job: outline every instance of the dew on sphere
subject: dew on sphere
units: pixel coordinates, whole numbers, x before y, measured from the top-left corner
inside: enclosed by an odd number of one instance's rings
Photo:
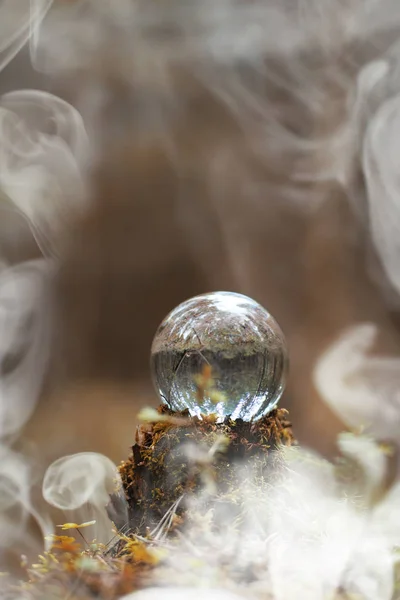
[[[151,353],[151,365],[154,384],[162,401],[175,411],[189,410],[192,416],[216,414],[220,422],[229,415],[232,419],[257,420],[275,408],[284,390],[288,364],[288,355],[284,335],[274,318],[259,304],[247,296],[231,292],[213,292],[189,299],[178,306],[163,320],[154,337]]]

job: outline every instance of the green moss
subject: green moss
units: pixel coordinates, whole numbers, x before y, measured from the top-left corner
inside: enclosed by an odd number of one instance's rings
[[[294,443],[287,411],[283,409],[276,409],[263,419],[255,422],[233,421],[228,418],[222,423],[216,423],[214,416],[190,417],[188,410],[177,413],[162,405],[157,412],[164,417],[162,421],[139,426],[131,457],[120,466],[120,473],[129,509],[129,525],[132,530],[143,534],[156,525],[165,513],[183,494],[187,497],[201,489],[214,488],[220,493],[233,498],[240,478],[243,482],[243,473],[254,480],[271,480],[279,474],[282,458],[278,448]],[[178,515],[185,513],[185,501],[179,505]],[[165,421],[165,416],[171,416],[171,422]],[[125,524],[116,522],[117,527]],[[176,425],[177,418],[182,423]]]

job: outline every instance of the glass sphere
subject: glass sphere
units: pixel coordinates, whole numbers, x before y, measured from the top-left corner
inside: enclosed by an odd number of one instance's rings
[[[276,321],[262,306],[250,298],[240,294],[229,292],[214,292],[192,298],[182,303],[167,316],[158,328],[152,344],[151,361],[153,380],[160,399],[173,410],[180,411],[188,408],[192,416],[215,414],[221,422],[228,414],[232,419],[257,420],[276,407],[284,389],[288,364],[287,349],[284,336]]]

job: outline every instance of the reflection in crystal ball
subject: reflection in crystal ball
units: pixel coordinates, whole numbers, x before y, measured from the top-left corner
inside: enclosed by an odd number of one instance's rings
[[[151,363],[154,383],[162,401],[175,411],[189,409],[191,415],[202,415],[217,414],[219,422],[229,415],[232,419],[257,420],[276,407],[284,389],[288,363],[286,343],[282,331],[271,315],[259,304],[250,298],[240,294],[229,292],[214,292],[192,298],[182,303],[167,316],[158,328],[152,344]]]

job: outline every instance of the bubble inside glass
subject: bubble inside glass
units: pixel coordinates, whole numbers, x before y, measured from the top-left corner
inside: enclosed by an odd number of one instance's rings
[[[216,412],[219,422],[229,415],[234,419],[257,420],[275,408],[284,390],[288,362],[286,345],[283,333],[275,320],[262,306],[250,298],[240,294],[229,292],[214,292],[192,298],[182,303],[167,316],[158,328],[152,345],[151,362],[154,383],[161,400],[173,410],[180,411],[188,408],[191,415],[208,415]]]

